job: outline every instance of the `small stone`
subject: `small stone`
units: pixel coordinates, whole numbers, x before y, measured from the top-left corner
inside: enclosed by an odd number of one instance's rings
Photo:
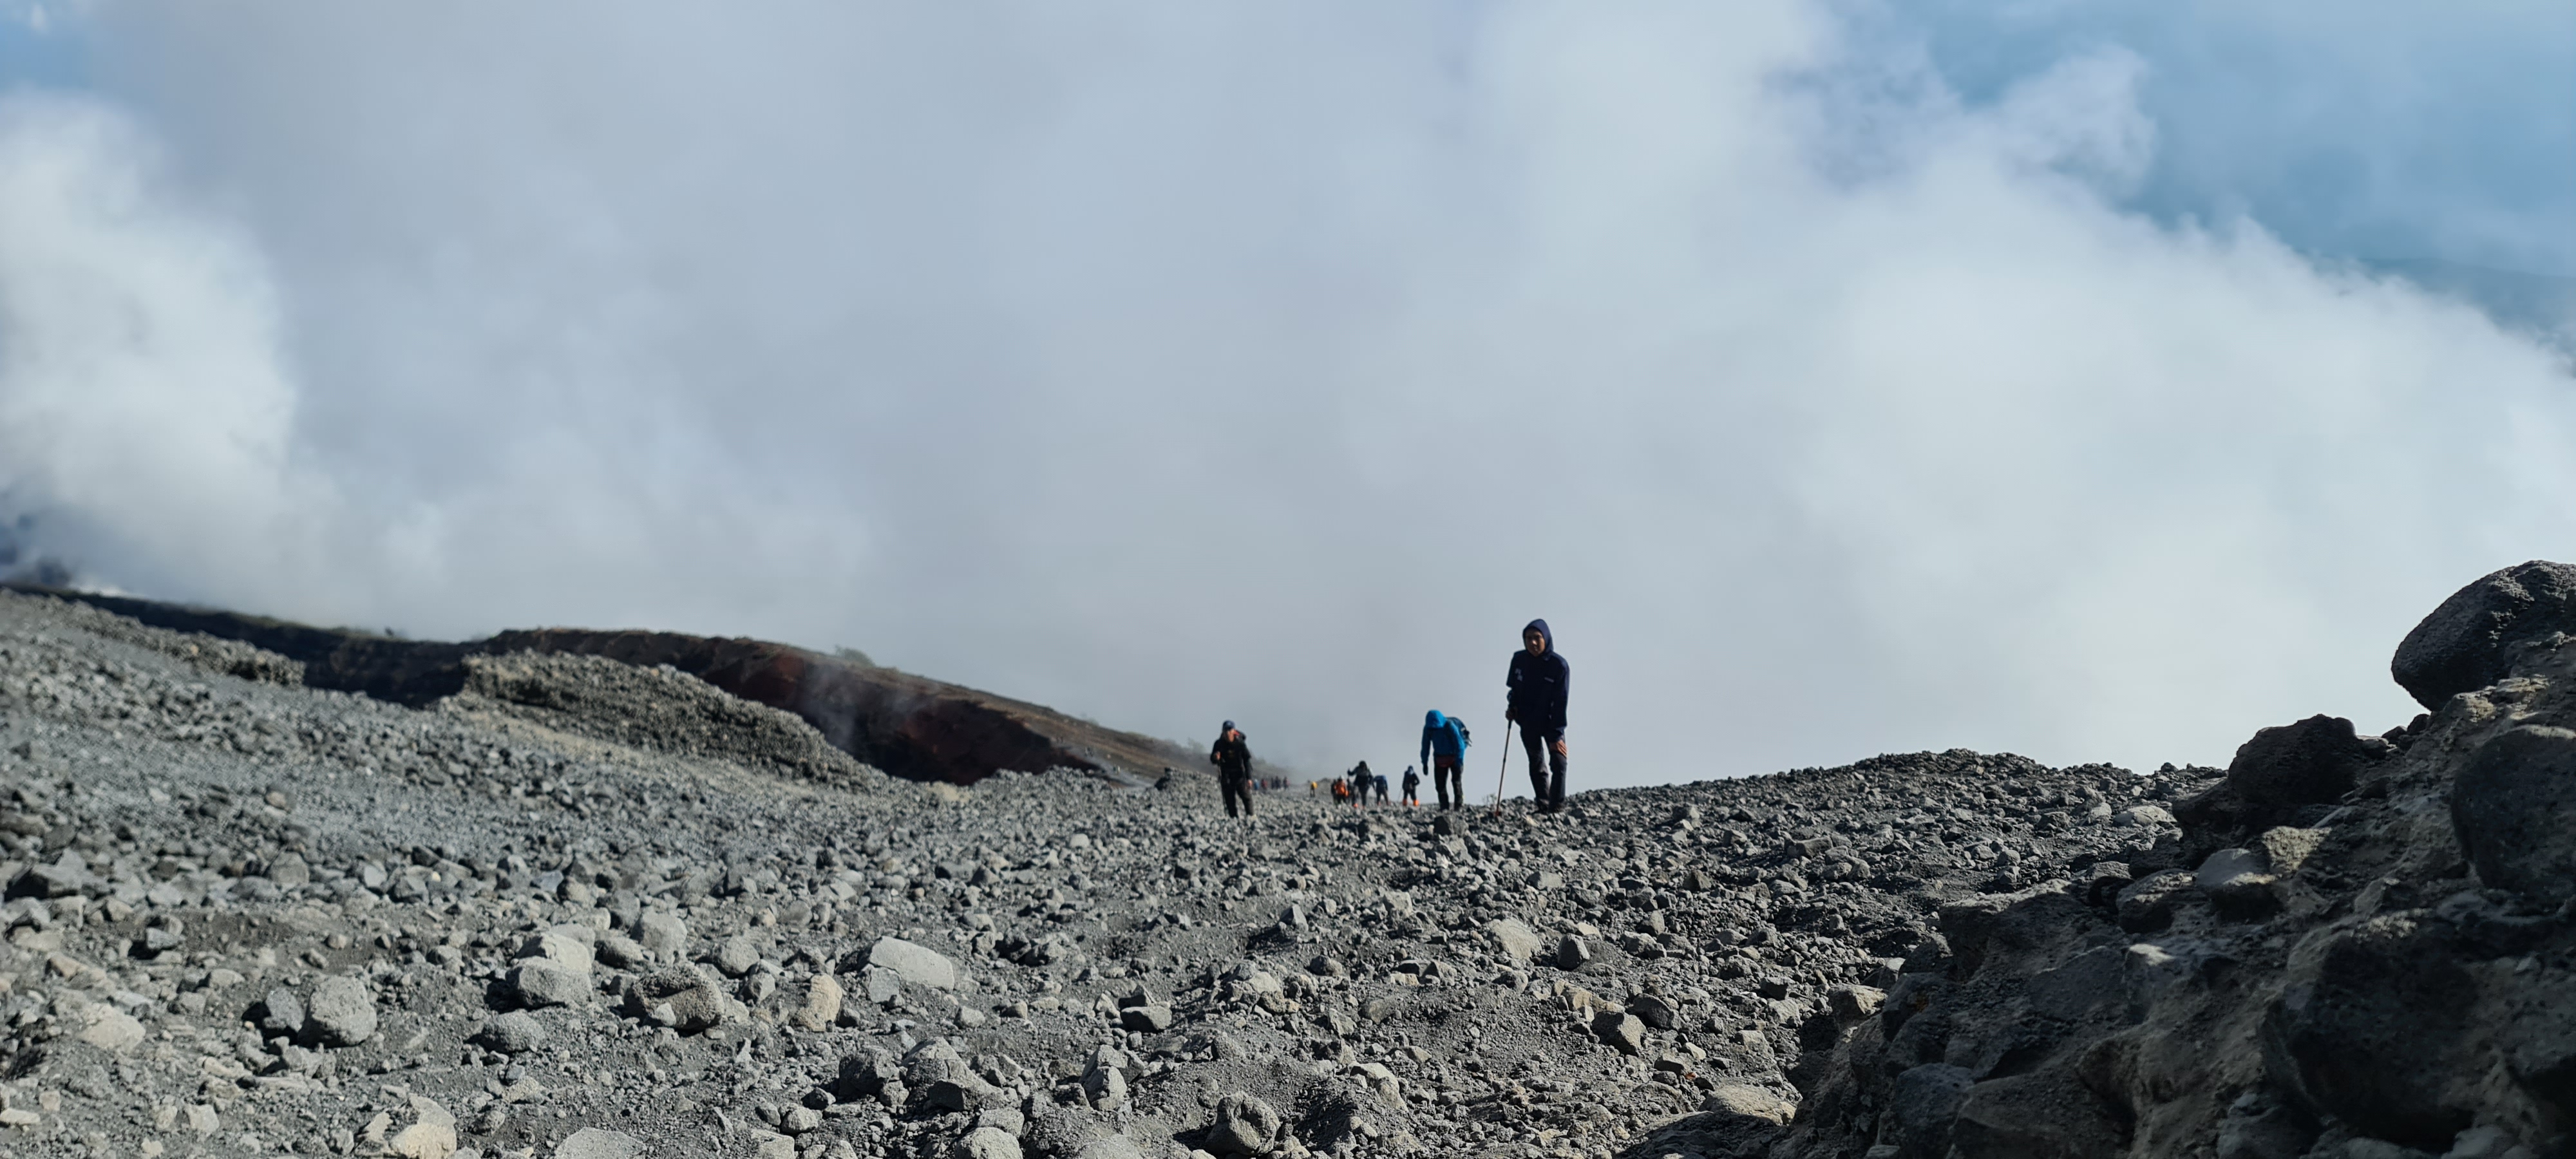
[[[759,944],[747,935],[736,935],[726,939],[718,946],[713,962],[728,977],[740,977],[748,973],[759,963],[761,956]]]
[[[1886,993],[1878,988],[1856,985],[1837,985],[1827,991],[1827,1009],[1837,1022],[1847,1026],[1856,1024],[1863,1019],[1876,1015],[1886,1000]]]
[[[306,1019],[306,1012],[302,1002],[289,987],[277,986],[269,990],[262,1001],[262,1013],[259,1021],[262,1029],[271,1034],[293,1034],[301,1031]]]
[[[1786,1125],[1795,1109],[1775,1095],[1763,1089],[1739,1084],[1722,1084],[1715,1088],[1702,1103],[1701,1110],[1707,1112],[1745,1116],[1764,1120],[1777,1125]]]
[[[594,949],[595,955],[599,962],[621,969],[633,969],[650,963],[651,955],[639,942],[620,934],[602,933]]]
[[[1645,1045],[1646,1027],[1642,1020],[1623,1011],[1605,1011],[1595,1016],[1592,1026],[1595,1034],[1603,1043],[1625,1054],[1634,1055],[1641,1053]]]
[[[795,1140],[788,1135],[767,1133],[754,1133],[753,1159],[797,1159],[798,1152]]]
[[[1636,1016],[1647,1026],[1659,1030],[1671,1030],[1675,1025],[1677,1012],[1670,1002],[1659,995],[1642,993],[1632,997],[1627,1004],[1627,1012]]]
[[[1016,1137],[994,1127],[982,1126],[970,1131],[955,1144],[951,1152],[954,1159],[1022,1159],[1023,1151]]]
[[[524,1011],[512,1011],[498,1016],[488,1024],[483,1033],[482,1038],[491,1048],[504,1054],[515,1055],[534,1049],[546,1040],[547,1034],[543,1024],[534,1016]]]
[[[82,1028],[79,1035],[81,1041],[98,1048],[114,1052],[123,1052],[140,1044],[146,1037],[145,1029],[138,1020],[107,1003],[95,1003],[78,1012]]]
[[[593,992],[593,977],[587,970],[577,971],[562,963],[548,958],[529,958],[521,961],[511,975],[511,985],[521,1002],[531,1007],[577,1005],[586,1004]]]
[[[1265,1152],[1281,1131],[1285,1120],[1266,1101],[1248,1093],[1238,1092],[1226,1096],[1219,1102],[1214,1123],[1207,1132],[1205,1146],[1210,1153],[1223,1159],[1240,1159]]]
[[[2115,813],[2112,819],[2115,824],[2126,826],[2170,826],[2176,823],[2171,812],[2159,806],[2141,803]]]
[[[387,1145],[391,1152],[406,1159],[446,1159],[456,1150],[457,1138],[455,1118],[437,1102],[425,1097],[413,1096],[410,1101],[416,1120],[391,1138]]]
[[[631,1013],[692,1034],[721,1024],[727,1012],[727,1004],[710,979],[688,967],[674,965],[634,979],[628,986],[627,1003]]]
[[[1559,969],[1572,971],[1580,968],[1591,960],[1592,954],[1584,940],[1569,933],[1560,940],[1555,956],[1555,963]]]
[[[556,1145],[552,1153],[552,1159],[635,1159],[645,1150],[642,1141],[624,1133],[593,1128],[585,1128],[575,1132]]]
[[[374,1036],[378,1023],[373,996],[365,984],[354,978],[339,976],[327,979],[315,987],[308,1002],[304,1033],[307,1038],[332,1046],[355,1046]]]
[[[595,955],[592,947],[598,931],[575,925],[559,925],[541,932],[524,943],[518,955],[522,960],[543,959],[556,963],[571,971],[587,974],[593,969]]]
[[[1505,918],[1488,924],[1486,931],[1499,953],[1516,965],[1527,965],[1540,950],[1543,944],[1539,936],[1524,923],[1517,919]]]
[[[220,1129],[221,1123],[215,1108],[207,1104],[189,1104],[185,1111],[187,1127],[192,1132],[199,1135],[209,1135]]]
[[[1154,1034],[1169,1030],[1174,1018],[1173,1008],[1166,1002],[1124,1008],[1120,1013],[1122,1028],[1130,1032]]]
[[[844,991],[837,979],[828,973],[817,973],[808,981],[805,1001],[796,1012],[794,1017],[797,1025],[806,1030],[819,1033],[831,1029],[840,1017],[844,999]]]
[[[676,915],[661,911],[643,913],[638,923],[641,945],[650,954],[664,958],[676,957],[685,951],[689,936],[686,923]]]
[[[283,887],[306,886],[311,880],[311,870],[309,865],[300,855],[289,852],[270,864],[267,876],[276,884]]]
[[[958,971],[952,961],[935,950],[898,938],[886,937],[880,939],[871,947],[867,961],[869,965],[893,972],[906,983],[944,990],[956,988],[959,983]]]

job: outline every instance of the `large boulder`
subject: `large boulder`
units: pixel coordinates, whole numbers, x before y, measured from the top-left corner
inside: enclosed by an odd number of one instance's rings
[[[2456,836],[2484,885],[2518,892],[2552,906],[2576,896],[2576,731],[2546,726],[2523,726],[2499,734],[2480,747],[2453,786],[2451,812]]]
[[[2318,715],[2287,725],[2260,729],[2238,749],[2225,777],[2247,803],[2262,806],[2291,806],[2334,803],[2354,787],[2362,771],[2393,754],[2394,748],[2384,739],[2359,737],[2349,719]]]
[[[2559,632],[2576,632],[2576,566],[2535,560],[2489,574],[2454,593],[2406,635],[2391,660],[2392,677],[2426,708],[2436,709],[2454,695],[2487,687],[2509,674],[2517,646]]]
[[[2289,1088],[2311,1113],[2334,1116],[2369,1136],[2440,1152],[2457,1132],[2469,1126],[2486,1066],[2469,1063],[2486,1048],[2468,1019],[2479,998],[2477,982],[2445,940],[2445,926],[2407,914],[2374,918],[2302,945],[2293,955],[2288,984],[2266,1013],[2261,1035],[2270,1070],[2289,1079]]]

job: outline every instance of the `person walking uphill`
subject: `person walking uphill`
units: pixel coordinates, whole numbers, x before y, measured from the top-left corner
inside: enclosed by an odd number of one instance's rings
[[[1552,633],[1544,619],[1535,619],[1523,629],[1523,649],[1512,656],[1507,674],[1507,721],[1518,724],[1527,755],[1536,807],[1545,812],[1558,812],[1564,809],[1568,758],[1566,733],[1570,666],[1553,645]]]
[[[1463,751],[1470,743],[1468,731],[1462,723],[1437,710],[1427,712],[1422,737],[1420,758],[1424,767],[1431,770],[1440,809],[1464,808],[1466,801],[1463,785]]]
[[[1252,816],[1251,786],[1250,781],[1252,757],[1242,732],[1230,720],[1223,723],[1221,734],[1211,751],[1210,760],[1216,765],[1228,817],[1236,816],[1238,799],[1241,804],[1241,816]]]

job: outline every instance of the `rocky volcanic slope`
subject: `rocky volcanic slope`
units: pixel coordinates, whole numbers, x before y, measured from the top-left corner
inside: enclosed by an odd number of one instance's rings
[[[1694,786],[1581,794],[1565,816],[1337,809],[1299,793],[1263,795],[1257,822],[1229,822],[1201,775],[1153,793],[1070,775],[998,775],[970,789],[898,781],[837,757],[800,719],[725,698],[684,676],[587,657],[485,657],[456,695],[419,710],[300,686],[299,666],[47,598],[0,594],[0,924],[0,1149],[13,1154],[216,1154],[940,1156],[1571,1155],[2291,1154],[2324,1145],[2541,1147],[2576,1067],[2548,1016],[2505,1033],[2508,1012],[2565,1010],[2564,833],[2452,842],[2452,771],[2499,736],[2550,754],[2576,735],[2509,728],[2554,712],[2558,652],[2538,649],[2504,685],[2457,698],[2394,744],[2308,726],[2262,779],[2202,769],[2139,774],[1953,751]],[[2470,813],[2517,835],[2515,802],[2556,791],[2503,765]]]

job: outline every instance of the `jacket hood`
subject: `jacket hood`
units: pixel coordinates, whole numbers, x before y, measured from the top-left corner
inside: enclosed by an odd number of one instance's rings
[[[1431,710],[1426,714],[1425,727],[1435,729],[1445,726],[1446,719],[1443,713],[1437,710]]]
[[[1540,633],[1545,643],[1545,651],[1552,654],[1554,650],[1552,632],[1544,619],[1533,619],[1523,630],[1524,635],[1529,631],[1534,629]]]

